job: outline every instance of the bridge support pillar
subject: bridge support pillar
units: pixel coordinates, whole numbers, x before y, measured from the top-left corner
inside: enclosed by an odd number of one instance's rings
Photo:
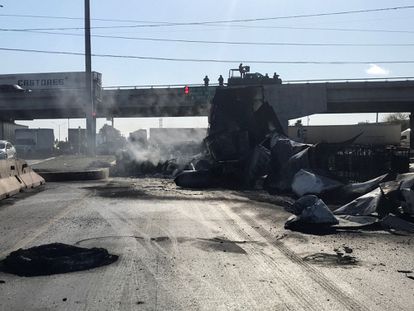
[[[414,127],[414,112],[411,112],[409,118],[409,126],[411,130],[410,135],[410,150],[413,150],[414,146],[414,137],[413,133]]]
[[[96,119],[93,115],[92,117],[87,117],[86,120],[87,143],[88,149],[88,154],[92,156],[95,156],[95,152],[96,152],[95,148],[96,144]]]

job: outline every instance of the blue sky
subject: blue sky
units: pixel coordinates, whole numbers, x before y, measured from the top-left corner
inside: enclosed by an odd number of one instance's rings
[[[373,65],[314,65],[258,64],[251,65],[251,70],[266,73],[278,72],[283,80],[308,79],[386,77],[393,76],[412,76],[414,64],[393,64],[375,65],[376,60],[412,60],[414,47],[337,47],[285,46],[243,46],[140,41],[99,38],[94,37],[92,41],[93,53],[183,58],[222,59],[235,60],[232,64],[170,62],[159,61],[103,58],[94,58],[92,67],[103,74],[104,86],[123,85],[201,83],[206,73],[214,83],[220,74],[227,76],[229,67],[236,67],[242,60],[309,61],[370,61]],[[266,42],[327,43],[414,43],[414,9],[371,13],[288,19],[220,25],[94,29],[92,34],[138,37],[201,40]],[[251,1],[173,1],[161,0],[155,1],[91,0],[91,13],[93,18],[158,22],[188,22],[258,18],[380,8],[411,5],[413,1],[384,0],[344,1],[312,1],[308,0],[284,1],[259,0]],[[10,17],[5,14],[83,17],[83,0],[36,1],[26,0],[17,1],[0,0],[0,28],[40,28],[83,27],[82,20]],[[0,74],[30,72],[69,71],[80,71],[84,69],[83,57],[76,56],[62,56],[0,51],[1,59]],[[0,47],[83,52],[83,37],[20,32],[0,32],[1,40]],[[360,121],[374,121],[375,115],[339,116],[335,115],[311,116],[310,124],[343,123],[354,123]],[[158,126],[158,119],[148,120],[116,120],[116,124],[124,134],[141,127]],[[289,29],[276,27],[362,29],[381,29],[413,32],[382,32],[297,29]],[[196,122],[186,119],[164,120],[164,126],[186,126],[199,125],[206,122],[205,118]],[[136,22],[94,21],[91,26],[112,26],[146,24]],[[29,122],[34,126],[46,126],[57,128],[53,123],[44,121]],[[61,32],[82,34],[82,30],[67,30]],[[61,137],[65,136],[67,126],[61,125]],[[84,122],[72,120],[71,125],[75,126]],[[55,124],[63,124],[64,120],[54,120]],[[102,125],[105,121],[100,120],[98,124]]]

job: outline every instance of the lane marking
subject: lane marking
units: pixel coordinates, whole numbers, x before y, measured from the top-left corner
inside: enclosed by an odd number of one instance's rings
[[[36,160],[25,160],[30,166],[38,164],[51,160],[55,159],[57,157],[49,157],[51,158]]]

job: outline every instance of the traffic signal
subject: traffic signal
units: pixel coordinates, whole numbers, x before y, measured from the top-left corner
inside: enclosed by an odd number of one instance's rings
[[[184,89],[184,94],[188,95],[190,90],[189,91],[189,86],[185,86]]]

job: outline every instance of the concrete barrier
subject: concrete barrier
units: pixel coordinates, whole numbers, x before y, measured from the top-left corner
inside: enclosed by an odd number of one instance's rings
[[[16,163],[19,175],[18,175],[24,184],[25,188],[34,188],[39,186],[45,183],[45,179],[32,170],[32,168],[23,160],[16,160]]]
[[[20,192],[21,190],[36,187],[45,183],[44,179],[34,172],[32,170],[27,164],[24,160],[8,159],[6,160],[0,160],[0,200],[14,195]]]
[[[16,160],[0,160],[0,199],[4,199],[17,193],[22,189],[23,182],[18,178],[18,171],[16,165]]]

